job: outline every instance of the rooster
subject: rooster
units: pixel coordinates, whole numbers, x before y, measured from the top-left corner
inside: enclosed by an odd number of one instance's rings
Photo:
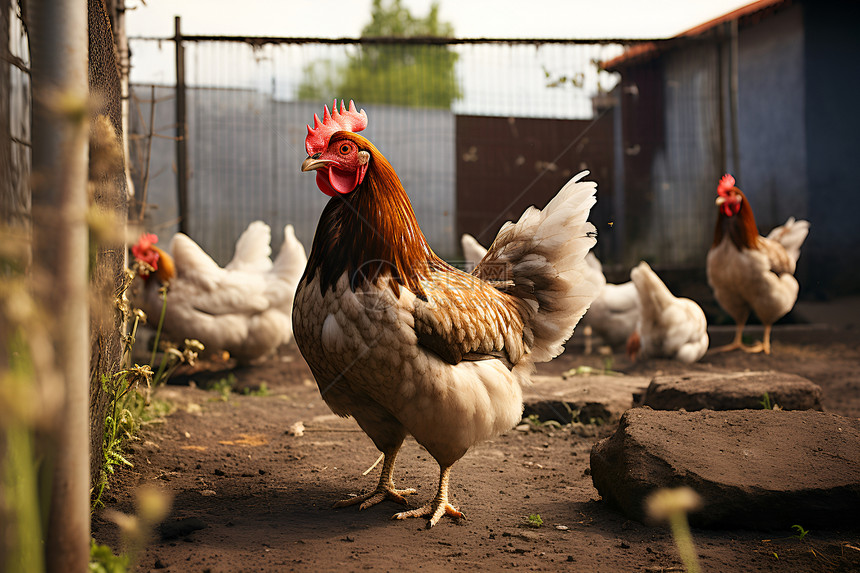
[[[269,257],[271,232],[267,224],[257,221],[250,225],[237,242],[233,259],[223,269],[191,239],[182,233],[174,234],[168,253],[156,246],[157,236],[145,233],[131,251],[136,258],[152,271],[143,273],[144,286],[138,304],[149,316],[160,317],[162,306],[161,287],[167,285],[168,290],[163,327],[166,336],[176,339],[194,338],[203,343],[207,353],[225,350],[241,364],[251,363],[267,355],[292,338],[291,309],[294,291],[307,260],[304,248],[295,235],[292,225],[286,225],[284,232],[285,238],[280,253],[273,263]]]
[[[373,492],[335,503],[336,507],[357,504],[363,509],[387,499],[406,504],[405,494],[415,490],[395,490],[393,475],[395,459],[406,434],[410,434],[439,462],[440,476],[436,497],[424,506],[395,514],[394,518],[426,517],[430,528],[445,514],[457,518],[464,515],[449,503],[448,485],[451,467],[473,445],[506,431],[522,419],[522,384],[527,383],[535,362],[547,361],[558,355],[597,291],[597,286],[585,279],[585,255],[595,243],[595,228],[586,220],[595,199],[596,184],[574,177],[543,210],[528,208],[517,223],[507,222],[473,273],[463,273],[443,261],[432,250],[418,224],[409,199],[392,165],[370,141],[356,133],[368,125],[365,111],[356,112],[353,102],[337,111],[336,102],[330,115],[326,106],[322,121],[315,115],[305,143],[308,154],[301,171],[315,171],[318,188],[331,197],[319,220],[305,272],[297,289],[293,313],[295,339],[316,380],[323,399],[336,414],[353,417],[384,456],[378,485]]]
[[[792,309],[796,301],[799,289],[798,281],[793,276],[802,245],[808,233],[810,223],[789,218],[786,224],[773,230],[766,238],[759,235],[752,209],[745,195],[735,184],[735,179],[727,173],[719,182],[716,201],[718,211],[714,240],[707,257],[707,277],[718,303],[735,321],[737,326],[734,339],[730,344],[714,349],[716,353],[740,348],[745,351],[771,353],[771,331],[773,323]],[[763,341],[748,347],[742,343],[743,328],[752,310],[764,325]]]
[[[687,363],[697,362],[707,351],[709,342],[706,317],[700,306],[690,299],[675,297],[664,283],[646,262],[642,261],[631,270],[630,276],[639,297],[641,312],[636,330],[631,336],[628,346],[628,352],[634,360],[640,352],[642,357],[665,358],[675,359]]]

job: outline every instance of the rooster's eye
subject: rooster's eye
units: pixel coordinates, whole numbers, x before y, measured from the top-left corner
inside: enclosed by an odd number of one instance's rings
[[[343,154],[348,154],[350,150],[350,149],[349,145],[345,144],[343,144],[340,148],[340,152]]]

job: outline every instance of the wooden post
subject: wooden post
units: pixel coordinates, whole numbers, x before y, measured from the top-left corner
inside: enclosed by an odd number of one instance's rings
[[[89,556],[89,382],[88,235],[86,222],[87,202],[88,119],[88,13],[86,0],[32,0],[29,25],[32,69],[33,116],[32,131],[32,206],[34,253],[32,274],[36,299],[41,309],[52,318],[51,332],[57,371],[63,386],[62,419],[51,420],[46,432],[45,454],[50,480],[50,497],[44,543],[47,572],[87,571]]]
[[[176,152],[177,174],[177,190],[179,217],[179,231],[189,235],[187,155],[187,127],[184,47],[182,42],[181,27],[181,17],[175,16],[175,25],[176,85]]]

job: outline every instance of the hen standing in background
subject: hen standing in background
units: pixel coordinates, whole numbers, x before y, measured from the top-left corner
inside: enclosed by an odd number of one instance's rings
[[[737,325],[734,340],[728,345],[714,349],[717,353],[740,348],[745,351],[771,353],[770,333],[773,323],[790,311],[796,302],[799,286],[793,275],[800,252],[800,248],[808,233],[809,222],[790,219],[782,226],[774,229],[766,238],[759,235],[751,207],[743,192],[735,186],[735,179],[726,173],[719,183],[716,203],[718,211],[714,240],[707,257],[707,276],[717,301],[735,321]],[[751,310],[764,325],[763,341],[752,346],[742,345],[742,333]]]
[[[207,354],[225,350],[241,364],[253,362],[289,342],[292,336],[291,322],[293,294],[307,259],[304,248],[295,235],[292,224],[284,228],[284,243],[274,263],[269,259],[271,231],[267,224],[257,221],[249,225],[237,242],[233,259],[223,269],[188,236],[178,233],[172,238],[168,253],[156,246],[157,236],[146,234],[131,249],[135,258],[148,264],[154,271],[144,277],[144,286],[138,304],[156,323],[162,308],[161,286],[169,285],[163,328],[165,335],[178,340],[193,338],[203,343]]]
[[[709,342],[706,317],[700,306],[689,298],[676,298],[665,284],[646,262],[642,261],[632,269],[630,275],[638,295],[641,311],[636,330],[628,346],[628,352],[634,360],[639,352],[644,357],[668,358],[690,363],[698,361],[707,351]]]
[[[520,421],[522,413],[521,385],[528,381],[535,362],[547,361],[561,353],[566,340],[596,294],[597,287],[586,280],[584,256],[595,243],[593,226],[586,221],[595,199],[596,184],[573,178],[543,210],[529,208],[517,223],[506,222],[486,256],[471,275],[447,264],[431,250],[418,224],[406,192],[392,166],[372,143],[355,133],[367,127],[366,113],[356,111],[353,103],[337,112],[336,101],[330,116],[326,107],[322,123],[316,116],[306,139],[307,156],[302,171],[316,171],[317,186],[331,198],[320,217],[306,270],[296,293],[293,317],[296,342],[315,376],[323,399],[336,414],[353,417],[385,457],[380,478],[374,492],[336,503],[336,507],[360,503],[362,509],[388,499],[406,504],[403,494],[414,490],[395,490],[393,478],[394,461],[405,437],[409,433],[439,462],[440,476],[436,497],[424,507],[396,514],[394,518],[427,517],[430,528],[444,515],[463,517],[448,501],[449,468],[473,445],[504,432]]]

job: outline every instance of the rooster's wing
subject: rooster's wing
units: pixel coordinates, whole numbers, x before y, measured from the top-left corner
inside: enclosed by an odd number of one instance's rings
[[[517,363],[529,349],[524,337],[524,326],[516,300],[502,293],[475,277],[452,268],[442,268],[434,271],[430,279],[421,282],[427,299],[416,298],[413,313],[419,344],[435,353],[450,364],[456,364],[464,360],[500,359],[510,368]]]

